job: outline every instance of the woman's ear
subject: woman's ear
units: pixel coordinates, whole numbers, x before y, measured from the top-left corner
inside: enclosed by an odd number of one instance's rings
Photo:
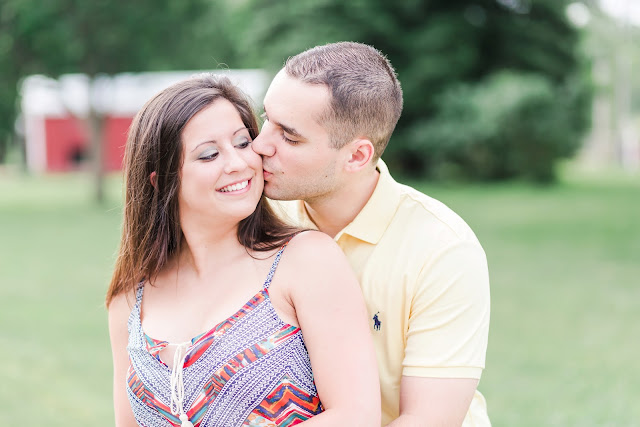
[[[149,178],[152,186],[157,190],[157,175],[155,171],[154,171],[150,174]]]

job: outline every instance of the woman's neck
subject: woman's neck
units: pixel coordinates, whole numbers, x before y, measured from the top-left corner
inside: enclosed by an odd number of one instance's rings
[[[176,258],[177,263],[176,267],[183,271],[190,270],[199,278],[208,277],[216,271],[236,260],[239,256],[246,255],[246,248],[238,242],[237,233],[237,225],[230,227],[198,227],[190,230],[189,227],[183,227],[183,239],[181,243],[180,252]]]

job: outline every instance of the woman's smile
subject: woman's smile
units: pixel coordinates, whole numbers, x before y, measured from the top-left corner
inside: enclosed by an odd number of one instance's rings
[[[240,194],[249,191],[252,180],[251,178],[249,179],[230,184],[216,191],[224,193]]]

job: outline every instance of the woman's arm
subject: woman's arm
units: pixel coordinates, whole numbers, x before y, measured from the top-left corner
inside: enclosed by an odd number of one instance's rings
[[[380,389],[374,346],[368,324],[368,315],[357,279],[341,250],[331,238],[321,232],[305,232],[295,237],[288,246],[286,260],[288,265],[286,277],[298,321],[309,353],[315,381],[325,412],[304,422],[304,426],[379,426],[381,422]]]
[[[114,375],[113,386],[113,393],[115,416],[115,425],[118,427],[137,427],[137,423],[133,415],[126,391],[126,376],[129,364],[128,354],[126,349],[128,341],[127,321],[131,308],[129,305],[125,294],[120,294],[114,298],[108,308],[108,319],[113,361],[113,371]]]

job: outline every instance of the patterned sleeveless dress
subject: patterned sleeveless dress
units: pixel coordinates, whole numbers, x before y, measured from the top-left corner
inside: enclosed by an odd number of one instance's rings
[[[289,426],[301,423],[323,411],[315,385],[308,354],[300,329],[283,322],[276,313],[269,298],[269,285],[286,244],[278,252],[262,289],[234,314],[207,332],[177,347],[173,368],[160,359],[159,352],[171,344],[148,337],[142,329],[140,313],[144,286],[139,286],[136,292],[136,302],[128,321],[129,339],[127,347],[130,363],[127,375],[127,389],[129,400],[138,424],[147,427],[190,426],[200,427],[211,426],[229,427],[242,426]]]

